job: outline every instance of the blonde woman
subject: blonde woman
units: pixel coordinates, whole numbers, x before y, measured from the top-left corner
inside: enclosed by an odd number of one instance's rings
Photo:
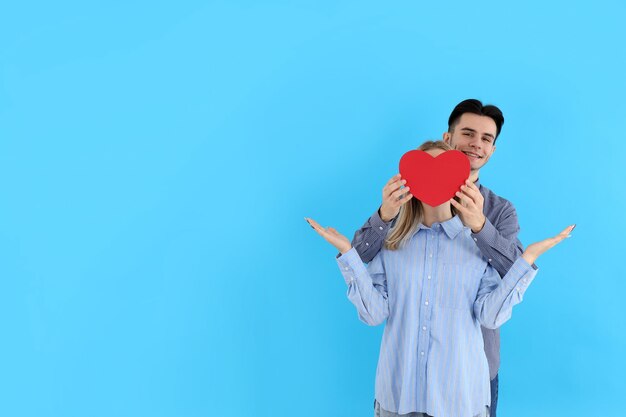
[[[317,232],[342,253],[337,262],[348,288],[348,297],[355,306],[361,321],[373,326],[386,322],[379,355],[375,387],[375,415],[383,417],[409,416],[458,417],[488,416],[490,400],[489,373],[480,326],[496,329],[510,318],[513,306],[519,303],[538,271],[532,266],[539,256],[568,236],[575,226],[570,226],[554,237],[529,245],[502,279],[484,257],[455,212],[456,201],[452,200],[433,208],[413,198],[402,206],[395,225],[389,232],[384,247],[366,267],[348,239],[331,227],[324,228],[312,219],[306,219]],[[419,149],[436,156],[450,149],[444,142],[425,142]]]

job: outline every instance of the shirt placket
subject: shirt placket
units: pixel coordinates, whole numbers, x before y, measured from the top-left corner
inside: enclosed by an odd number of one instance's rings
[[[422,404],[425,404],[426,398],[426,383],[427,361],[429,350],[431,333],[432,299],[432,292],[436,262],[437,245],[438,243],[437,232],[433,229],[426,229],[424,246],[425,250],[425,255],[424,268],[422,272],[422,290],[420,304],[419,325],[418,360],[418,372],[421,389]]]

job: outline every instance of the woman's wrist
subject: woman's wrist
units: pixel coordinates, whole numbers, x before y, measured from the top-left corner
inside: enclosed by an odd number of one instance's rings
[[[526,251],[522,253],[521,257],[527,262],[531,265],[534,264],[537,258],[538,257]]]

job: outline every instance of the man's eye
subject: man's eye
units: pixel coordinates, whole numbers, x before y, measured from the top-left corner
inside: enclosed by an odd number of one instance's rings
[[[470,133],[466,133],[468,132],[464,133],[463,134],[463,135],[468,136],[470,136]]]
[[[491,139],[489,138],[483,138],[483,140],[489,143],[491,143]]]

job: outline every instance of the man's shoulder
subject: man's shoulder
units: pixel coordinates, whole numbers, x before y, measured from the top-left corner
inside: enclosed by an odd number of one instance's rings
[[[480,184],[480,191],[484,198],[484,202],[485,206],[489,206],[493,208],[502,210],[507,209],[514,209],[513,203],[507,199],[498,195],[490,189],[486,187],[482,184]]]

